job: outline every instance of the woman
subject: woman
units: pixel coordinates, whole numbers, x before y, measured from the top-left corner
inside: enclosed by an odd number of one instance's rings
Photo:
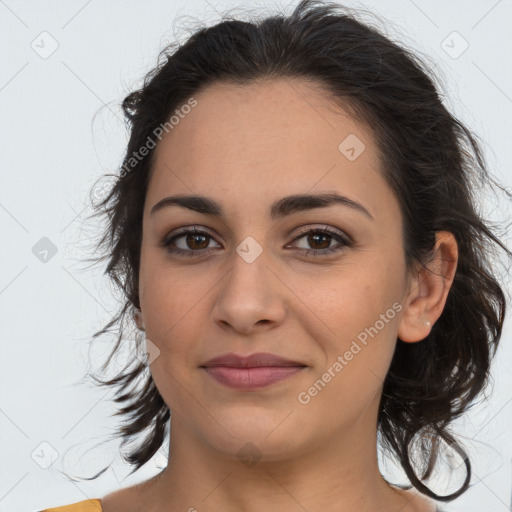
[[[158,451],[170,431],[169,465],[154,478],[96,499],[50,510],[73,512],[305,510],[433,512],[468,489],[471,473],[470,460],[447,426],[474,401],[486,383],[490,362],[501,336],[506,301],[486,254],[494,243],[512,255],[477,214],[473,195],[477,180],[490,180],[473,135],[446,110],[425,67],[411,54],[336,5],[303,0],[289,17],[270,17],[255,24],[231,20],[197,32],[150,73],[143,87],[125,98],[123,107],[132,130],[121,173],[102,205],[110,223],[98,247],[108,248],[108,272],[127,299],[118,316],[96,335],[126,318],[134,320],[145,339],[146,357],[136,354],[124,373],[102,384],[118,387],[127,423],[119,431],[126,441],[148,429],[149,435],[126,457],[136,471]],[[393,485],[382,476],[377,462],[377,444],[397,458],[412,486]],[[450,473],[443,455],[455,455],[462,478],[457,488],[439,491],[428,486],[431,477]]]

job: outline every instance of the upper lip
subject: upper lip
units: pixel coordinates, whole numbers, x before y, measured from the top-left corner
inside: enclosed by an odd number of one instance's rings
[[[233,353],[228,353],[210,359],[201,365],[202,367],[221,366],[242,368],[259,367],[271,367],[307,366],[302,363],[269,353],[257,353],[246,356],[240,355]]]

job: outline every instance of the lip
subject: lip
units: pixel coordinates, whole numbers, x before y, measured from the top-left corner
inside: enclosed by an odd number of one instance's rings
[[[240,355],[233,353],[227,353],[213,358],[200,365],[206,367],[220,366],[242,368],[271,367],[307,366],[300,362],[288,359],[269,353],[257,353],[246,356]]]
[[[212,358],[200,366],[206,373],[220,383],[231,388],[246,390],[263,388],[287,379],[306,368],[307,366],[300,362],[288,359],[269,353],[260,353],[244,356],[231,353]]]

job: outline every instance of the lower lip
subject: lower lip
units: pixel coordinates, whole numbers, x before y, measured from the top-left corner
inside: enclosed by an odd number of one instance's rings
[[[262,388],[284,380],[289,378],[305,368],[296,366],[284,367],[266,367],[238,368],[222,366],[213,366],[211,367],[204,367],[207,373],[222,384],[232,388],[249,390]]]

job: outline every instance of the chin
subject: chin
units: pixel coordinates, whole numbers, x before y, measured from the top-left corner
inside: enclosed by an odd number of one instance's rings
[[[216,429],[215,434],[222,434],[211,437],[214,432],[210,430],[204,437],[213,449],[230,458],[237,459],[250,465],[251,461],[258,462],[271,462],[284,460],[297,455],[298,448],[306,441],[303,437],[304,429],[295,427],[291,421],[286,425],[287,421],[282,422],[283,418],[276,422],[274,419],[256,416],[238,417],[229,421],[224,417],[218,419],[225,429]]]

